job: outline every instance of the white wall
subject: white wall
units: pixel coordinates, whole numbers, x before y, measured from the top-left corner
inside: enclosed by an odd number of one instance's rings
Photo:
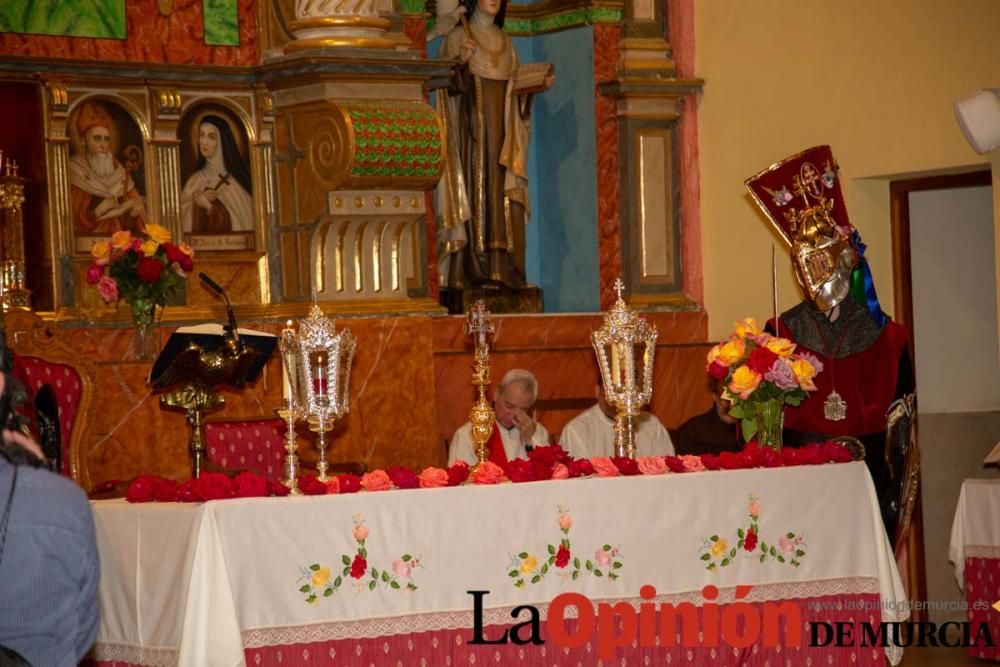
[[[994,260],[994,240],[992,188],[980,187],[914,192],[910,194],[910,221],[916,365],[920,413],[970,412],[1000,410],[1000,361],[997,348],[998,333]]]

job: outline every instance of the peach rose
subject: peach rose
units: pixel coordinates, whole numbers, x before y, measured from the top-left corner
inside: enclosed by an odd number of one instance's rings
[[[699,456],[691,455],[683,455],[678,457],[682,463],[686,472],[699,472],[707,469]]]
[[[158,244],[164,243],[170,241],[171,235],[168,229],[160,225],[152,223],[147,223],[144,231],[150,238]]]
[[[553,467],[552,472],[551,479],[556,480],[568,479],[569,475],[568,468],[564,464],[560,463],[556,463]]]
[[[118,250],[125,250],[131,246],[132,242],[131,232],[127,231],[118,231],[113,233],[110,241],[112,248]]]
[[[448,485],[448,473],[444,469],[433,467],[427,467],[419,475],[420,484],[421,488],[436,488],[443,487]]]
[[[756,498],[752,498],[748,505],[748,513],[751,517],[756,518],[759,516],[760,508],[759,502]]]
[[[759,385],[762,380],[762,375],[754,371],[744,364],[734,371],[728,388],[733,394],[738,395],[741,399],[746,400]]]
[[[314,573],[311,579],[312,586],[319,588],[324,586],[329,581],[330,575],[330,569],[327,567],[322,567]]]
[[[761,330],[755,319],[751,317],[739,321],[734,324],[734,329],[735,333],[741,340],[749,337],[753,338],[761,334]]]
[[[710,365],[714,362],[719,359],[722,343],[717,344],[711,348],[707,355],[707,364]]]
[[[816,375],[816,369],[808,360],[800,358],[792,362],[792,370],[801,388],[806,391],[815,391],[816,389],[813,379]]]
[[[485,484],[487,485],[496,484],[504,480],[505,476],[503,470],[496,464],[489,460],[478,467],[470,476],[474,484]]]
[[[104,241],[98,241],[93,244],[91,251],[94,264],[101,266],[106,266],[110,261],[111,248],[108,242]]]
[[[796,344],[789,340],[784,338],[777,338],[773,337],[764,342],[764,347],[765,347],[776,354],[780,357],[785,358],[790,357],[796,348]]]
[[[361,541],[366,540],[369,534],[369,530],[366,525],[362,522],[357,522],[352,531],[352,535],[356,541]]]
[[[367,473],[362,476],[361,485],[364,489],[370,492],[390,490],[392,487],[392,481],[384,470],[378,469]]]
[[[637,460],[640,472],[645,475],[657,475],[666,473],[668,469],[662,456],[648,456],[646,457],[639,457]]]
[[[719,354],[716,360],[723,365],[730,366],[739,361],[744,357],[746,352],[745,343],[742,339],[736,338],[721,345]]]
[[[565,513],[559,515],[558,524],[561,530],[565,531],[569,530],[572,525],[573,521],[571,515]]]
[[[601,477],[611,477],[618,476],[619,471],[616,465],[607,457],[595,457],[590,459],[591,464],[596,474]]]

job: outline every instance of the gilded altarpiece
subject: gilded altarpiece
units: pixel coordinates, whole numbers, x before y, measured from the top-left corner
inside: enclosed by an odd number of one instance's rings
[[[73,319],[123,319],[127,314],[104,304],[85,280],[92,242],[120,230],[139,232],[146,221],[167,227],[175,238],[196,242],[198,268],[226,287],[234,304],[262,304],[271,300],[267,257],[269,229],[274,218],[271,148],[273,125],[271,98],[267,91],[253,86],[180,87],[171,83],[109,86],[106,82],[64,79],[45,83],[45,125],[49,205],[57,309]],[[223,243],[198,242],[183,226],[181,201],[184,184],[181,169],[181,150],[194,151],[189,137],[178,135],[183,120],[213,110],[229,119],[244,141],[245,157],[253,196],[241,223],[244,231],[237,240],[221,235]],[[91,138],[95,126],[110,125],[111,168],[124,174],[126,184],[118,190],[86,185],[96,180],[94,170],[102,169]],[[214,296],[190,283],[185,294],[174,295],[171,305],[193,308],[185,316],[198,316],[199,308],[215,306]],[[127,201],[132,191],[131,207],[108,208],[92,203],[107,193]]]

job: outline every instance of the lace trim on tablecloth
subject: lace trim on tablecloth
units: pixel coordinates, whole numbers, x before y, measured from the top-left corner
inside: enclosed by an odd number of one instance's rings
[[[458,611],[427,613],[393,617],[330,622],[296,626],[273,627],[249,629],[242,632],[243,644],[247,648],[388,636],[431,631],[464,629],[472,626],[471,609]],[[749,594],[741,599],[747,602],[760,602],[833,596],[879,594],[879,579],[871,577],[856,577],[807,582],[790,582],[754,585]],[[700,590],[696,591],[659,595],[649,601],[638,598],[591,598],[595,602],[628,602],[638,610],[640,602],[669,603],[675,605],[688,602],[699,606],[705,601]],[[483,622],[485,626],[511,624],[513,606],[483,609]],[[727,604],[735,599],[735,588],[720,588],[717,604]],[[547,618],[549,602],[534,603],[543,618]],[[568,607],[565,614],[567,618],[576,617],[576,607]]]
[[[978,545],[966,545],[964,548],[964,555],[966,559],[974,558],[1000,559],[1000,546]]]
[[[90,655],[95,661],[111,661],[128,663],[134,665],[142,665],[146,667],[175,667],[178,663],[180,650],[168,648],[154,648],[123,644],[118,644],[98,642],[94,646]]]

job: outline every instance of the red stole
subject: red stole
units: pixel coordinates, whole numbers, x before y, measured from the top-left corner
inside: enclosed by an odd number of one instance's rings
[[[503,443],[502,437],[496,422],[494,421],[490,437],[487,442],[488,452],[488,460],[500,466],[505,466],[508,462]]]

